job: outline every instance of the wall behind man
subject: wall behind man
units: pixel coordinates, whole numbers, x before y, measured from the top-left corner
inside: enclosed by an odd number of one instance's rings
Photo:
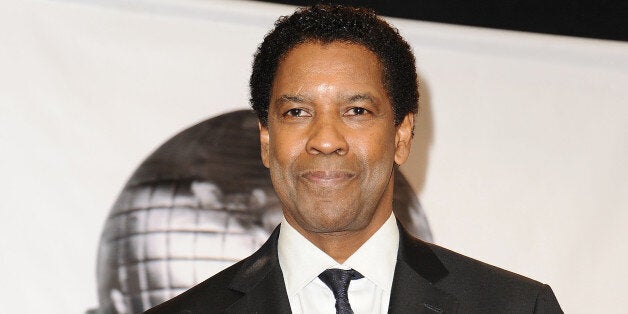
[[[0,4],[0,83],[1,211],[0,303],[4,312],[49,313],[80,313],[97,304],[95,278],[96,249],[105,217],[123,184],[137,165],[158,145],[182,129],[208,117],[247,106],[250,62],[256,47],[277,16],[290,13],[293,7],[242,1],[158,0],[153,1],[99,0],[50,1],[5,1]],[[500,31],[391,19],[415,49],[422,80],[422,105],[412,159],[402,168],[421,198],[437,243],[471,256],[551,284],[567,313],[612,312],[627,306],[622,297],[628,290],[622,279],[628,277],[627,231],[623,227],[628,220],[628,147],[627,106],[622,92],[628,84],[628,43]]]

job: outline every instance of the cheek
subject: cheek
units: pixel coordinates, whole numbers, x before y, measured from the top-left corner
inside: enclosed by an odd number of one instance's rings
[[[281,171],[290,171],[291,167],[290,166],[296,159],[302,149],[298,137],[292,136],[289,131],[282,131],[272,135],[269,147],[270,162],[274,167],[270,170]]]
[[[395,137],[394,133],[389,130],[379,130],[379,132],[370,132],[364,136],[359,137],[354,146],[356,153],[363,162],[372,165],[392,163],[394,162],[395,145],[394,142]]]

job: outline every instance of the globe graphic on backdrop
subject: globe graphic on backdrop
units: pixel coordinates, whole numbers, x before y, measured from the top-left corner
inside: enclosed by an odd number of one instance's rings
[[[97,263],[97,276],[99,307],[88,312],[94,314],[119,314],[140,313],[177,295],[214,274],[251,254],[263,244],[282,218],[280,203],[273,189],[267,169],[261,164],[259,137],[256,114],[249,110],[238,110],[203,121],[179,133],[162,145],[141,164],[125,185],[106,220],[99,247]],[[416,195],[401,172],[395,169],[394,210],[396,216],[413,235],[431,242],[430,230]]]

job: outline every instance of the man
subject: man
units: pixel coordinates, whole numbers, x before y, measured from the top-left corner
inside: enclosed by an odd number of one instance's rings
[[[258,115],[263,164],[269,169],[285,218],[266,243],[254,254],[177,297],[146,313],[416,313],[560,313],[561,309],[549,286],[494,267],[411,237],[396,221],[392,211],[393,169],[405,162],[409,154],[418,101],[417,80],[413,55],[408,45],[393,28],[367,10],[335,6],[316,6],[298,10],[292,16],[280,18],[274,30],[266,36],[255,57],[251,79],[252,106]]]

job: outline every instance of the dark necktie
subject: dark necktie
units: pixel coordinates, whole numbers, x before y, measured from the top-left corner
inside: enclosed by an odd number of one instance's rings
[[[348,287],[351,280],[363,278],[363,275],[352,269],[348,270],[336,269],[327,269],[318,276],[332,291],[336,300],[335,306],[337,314],[353,314],[348,298]]]

